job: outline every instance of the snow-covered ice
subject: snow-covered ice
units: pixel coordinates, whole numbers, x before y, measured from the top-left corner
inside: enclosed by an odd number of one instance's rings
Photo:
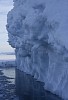
[[[68,39],[67,41],[68,35],[68,0],[29,0],[14,0],[14,8],[8,13],[7,26],[8,33],[9,39],[9,43],[15,50],[16,58],[17,68],[33,76],[38,80],[39,80],[45,83],[45,87],[44,88],[50,91],[55,94],[56,94],[65,99],[68,100],[68,44]]]

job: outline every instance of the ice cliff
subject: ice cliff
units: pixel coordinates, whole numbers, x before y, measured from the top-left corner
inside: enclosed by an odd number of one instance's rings
[[[45,83],[44,89],[51,91],[53,93],[58,95],[66,100],[68,100],[68,50],[67,50],[68,48],[67,43],[68,43],[67,39],[68,33],[68,0],[14,0],[14,8],[8,13],[7,26],[8,33],[9,39],[9,43],[14,49],[15,47],[17,66],[17,68],[33,76],[38,80],[39,80]]]

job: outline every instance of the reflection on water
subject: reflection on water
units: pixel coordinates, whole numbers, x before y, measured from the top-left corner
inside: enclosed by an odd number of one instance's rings
[[[3,73],[6,77],[10,78],[8,80],[12,82],[12,84],[15,84],[15,68],[11,67],[12,68],[0,68],[0,71],[1,69]]]
[[[54,95],[51,93],[47,91],[45,91],[43,87],[44,87],[44,83],[40,82],[35,79],[34,80],[34,76],[33,78],[32,76],[25,73],[17,69],[16,70],[16,71],[15,70],[15,68],[11,68],[13,67],[9,68],[0,68],[0,69],[4,74],[4,75],[9,78],[6,78],[10,81],[12,82],[10,83],[9,84],[13,83],[11,84],[15,84],[16,83],[16,95],[20,98],[18,99],[14,99],[17,100],[62,100],[62,99],[55,95]],[[16,81],[15,80],[15,72],[16,72]]]
[[[9,84],[13,83],[11,84],[15,84],[16,83],[16,95],[18,95],[19,99],[14,99],[17,100],[62,100],[62,99],[55,95],[54,95],[51,93],[47,91],[45,91],[43,87],[44,87],[44,83],[40,82],[35,79],[34,80],[34,76],[33,78],[32,76],[25,73],[17,69],[16,70],[16,82],[15,80],[15,68],[11,68],[13,67],[9,68],[0,68],[1,71],[2,69],[2,71],[6,77],[10,77],[8,78],[7,79],[12,82],[10,83]]]
[[[47,91],[45,91],[43,87],[44,87],[44,83],[40,82],[35,79],[34,80],[34,76],[33,78],[32,76],[20,71],[21,70],[16,69],[16,93],[19,97],[19,100],[62,100],[62,99],[55,95],[54,95],[51,93]]]

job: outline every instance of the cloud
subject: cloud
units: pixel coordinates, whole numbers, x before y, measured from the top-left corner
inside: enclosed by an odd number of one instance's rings
[[[6,28],[7,20],[7,14],[10,10],[11,8],[12,10],[13,4],[12,0],[0,0],[0,52],[6,52],[4,51],[8,52],[6,51],[10,52],[8,51],[14,51],[9,45],[7,42],[8,41],[8,37]]]
[[[7,32],[6,29],[7,17],[7,13],[8,13],[11,8],[12,10],[13,5],[11,4],[13,4],[12,0],[0,0],[0,34],[2,34],[6,32]]]

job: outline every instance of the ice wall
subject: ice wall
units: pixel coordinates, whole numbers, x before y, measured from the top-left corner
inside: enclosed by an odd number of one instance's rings
[[[14,49],[15,47],[17,66],[17,68],[33,76],[38,80],[39,80],[45,83],[45,84],[44,88],[58,95],[67,100],[68,100],[68,61],[68,53],[67,48],[68,48],[66,44],[67,44],[67,37],[68,31],[67,27],[68,23],[67,24],[68,16],[67,12],[68,10],[68,5],[67,7],[68,1],[66,0],[65,1],[59,0],[14,0],[14,7],[8,14],[7,27],[9,39],[9,43]]]

